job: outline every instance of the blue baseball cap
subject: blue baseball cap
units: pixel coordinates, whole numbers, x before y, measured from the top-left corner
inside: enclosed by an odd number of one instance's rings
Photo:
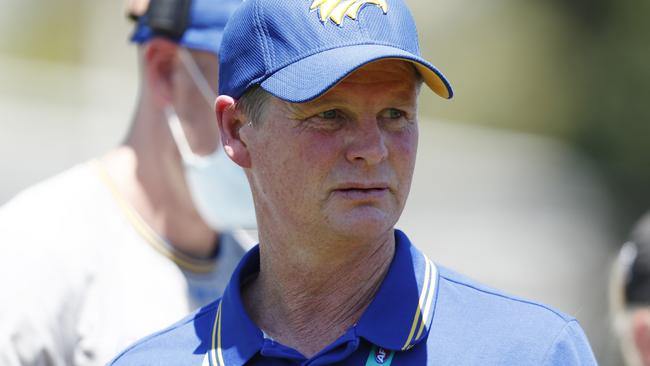
[[[180,37],[173,40],[178,44],[190,49],[210,52],[218,56],[224,29],[230,17],[241,3],[243,0],[192,0],[190,4],[188,17],[185,30]],[[161,35],[157,33],[148,26],[148,14],[138,17],[136,27],[130,41],[139,44],[145,43],[153,38]]]
[[[317,98],[361,66],[382,59],[398,59],[411,62],[422,76],[426,84],[437,94],[445,98],[451,98],[453,94],[451,85],[437,68],[421,57],[415,23],[409,10],[403,0],[246,0],[231,18],[224,32],[220,55],[219,91],[238,100],[249,87],[259,84],[266,91],[285,101],[296,103],[305,102]]]

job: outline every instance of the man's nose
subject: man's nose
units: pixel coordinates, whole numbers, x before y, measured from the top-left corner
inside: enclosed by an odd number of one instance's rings
[[[388,151],[384,134],[375,118],[372,118],[355,124],[354,131],[350,131],[346,154],[346,158],[351,162],[355,163],[360,162],[370,165],[375,165],[386,159],[388,155]]]

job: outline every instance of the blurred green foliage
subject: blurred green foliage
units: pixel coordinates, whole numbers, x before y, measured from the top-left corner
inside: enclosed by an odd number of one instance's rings
[[[598,161],[604,171],[612,190],[619,199],[622,230],[627,230],[633,221],[644,211],[650,208],[650,20],[650,2],[631,0],[557,0],[555,5],[569,13],[577,31],[576,46],[582,52],[576,52],[575,68],[579,110],[576,121],[577,127],[568,138]]]

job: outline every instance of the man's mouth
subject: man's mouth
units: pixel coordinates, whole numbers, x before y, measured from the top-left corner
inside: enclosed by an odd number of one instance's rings
[[[347,199],[358,200],[367,200],[378,199],[386,195],[389,191],[388,185],[384,184],[349,184],[347,185],[343,185],[335,189],[334,192],[337,195]]]

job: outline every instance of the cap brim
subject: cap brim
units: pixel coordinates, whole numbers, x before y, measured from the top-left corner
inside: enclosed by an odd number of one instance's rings
[[[379,45],[354,45],[327,50],[307,57],[281,69],[260,83],[263,89],[279,98],[292,103],[300,103],[312,100],[320,96],[358,68],[369,63],[384,59],[398,59],[411,62],[422,76],[425,82],[435,93],[444,98],[449,99],[453,96],[452,87],[442,73],[430,63],[422,58],[409,52],[394,47]]]

